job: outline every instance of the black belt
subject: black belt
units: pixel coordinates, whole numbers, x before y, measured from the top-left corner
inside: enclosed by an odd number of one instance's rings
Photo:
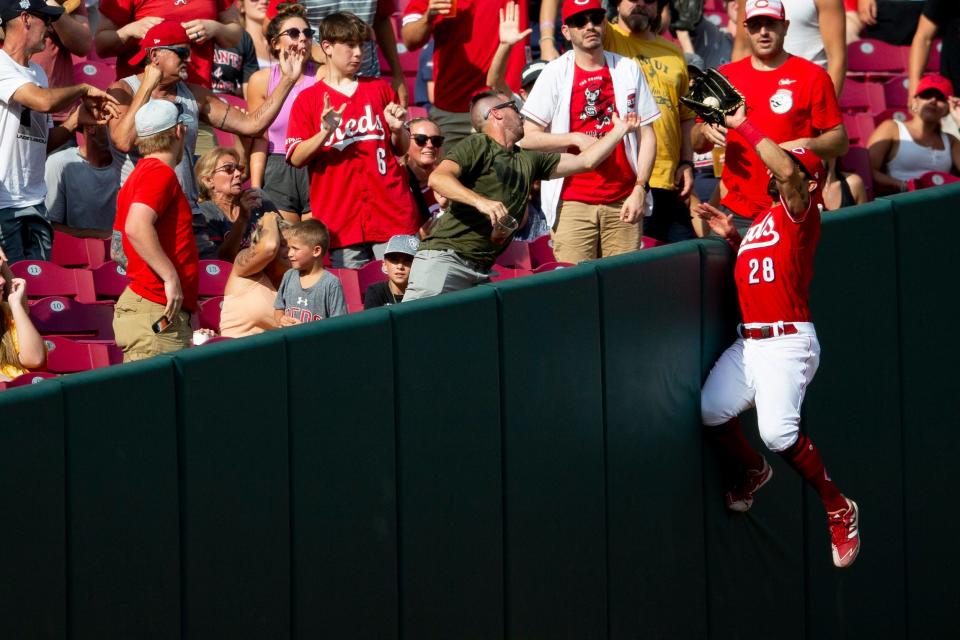
[[[766,325],[748,328],[742,325],[739,328],[739,332],[742,337],[746,339],[764,339],[774,337],[781,335],[790,335],[799,333],[797,327],[791,323],[782,323],[782,329],[780,324],[774,325]]]

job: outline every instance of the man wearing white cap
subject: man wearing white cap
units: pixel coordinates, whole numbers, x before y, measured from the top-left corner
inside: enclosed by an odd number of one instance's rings
[[[781,0],[747,0],[744,25],[749,41],[752,55],[718,69],[745,96],[749,116],[770,138],[784,148],[806,147],[824,160],[839,157],[847,151],[849,143],[834,89],[829,75],[820,66],[784,51],[784,40],[789,26]],[[721,179],[721,207],[734,215],[734,224],[744,232],[756,216],[772,206],[773,198],[768,191],[769,176],[765,165],[752,147],[736,132],[730,132],[723,126],[699,123],[693,129],[692,138],[695,151],[705,152],[714,145],[725,146],[725,165]]]
[[[192,334],[189,312],[196,311],[198,292],[198,253],[192,230],[192,212],[174,170],[184,154],[186,134],[182,109],[168,100],[153,99],[135,113],[136,144],[143,156],[122,187],[117,197],[117,213],[114,230],[123,235],[123,249],[127,258],[127,274],[131,281],[116,304],[113,326],[117,345],[124,351],[124,362],[143,359],[161,353],[176,351],[189,346]]]

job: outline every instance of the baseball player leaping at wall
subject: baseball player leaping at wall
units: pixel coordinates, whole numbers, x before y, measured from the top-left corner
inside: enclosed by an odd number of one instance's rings
[[[756,151],[771,173],[770,190],[777,203],[756,218],[743,239],[733,225],[732,217],[704,203],[695,212],[736,251],[735,278],[743,319],[738,338],[718,359],[701,392],[702,422],[720,450],[743,469],[738,482],[724,495],[727,509],[743,512],[751,507],[754,495],[773,475],[767,459],[752,449],[742,433],[737,416],[752,405],[756,407],[761,438],[770,450],[777,453],[817,491],[827,511],[834,563],[838,568],[852,565],[860,548],[857,504],[844,496],[830,478],[813,442],[799,431],[801,402],[819,364],[820,348],[808,306],[814,254],[820,233],[820,204],[825,170],[819,158],[804,147],[785,152],[746,119],[744,105],[726,118],[726,126],[741,135]]]

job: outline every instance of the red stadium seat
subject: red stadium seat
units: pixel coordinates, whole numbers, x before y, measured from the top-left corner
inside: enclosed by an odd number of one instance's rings
[[[885,102],[888,108],[897,108],[906,110],[908,103],[908,87],[909,81],[907,76],[898,76],[885,82],[883,86],[885,98]]]
[[[886,120],[891,119],[897,120],[901,122],[905,122],[911,118],[907,108],[892,108],[873,115],[873,118],[875,125],[879,126],[880,123]]]
[[[357,270],[346,268],[328,268],[327,270],[338,278],[341,283],[348,312],[353,313],[364,309]]]
[[[875,83],[852,81],[848,80],[844,85],[839,101],[839,105],[843,111],[852,112],[862,112],[877,113],[886,109],[883,86]]]
[[[378,282],[387,280],[388,276],[383,271],[381,260],[375,260],[365,265],[357,270],[357,274],[361,296],[365,296],[365,292],[370,285]]]
[[[641,249],[647,249],[662,245],[664,243],[654,238],[647,236],[642,236],[641,243]]]
[[[19,376],[8,382],[0,382],[0,389],[9,389],[36,384],[45,380],[58,377],[56,374],[45,372],[38,372],[30,372]]]
[[[104,264],[92,270],[95,293],[98,300],[117,300],[130,282],[123,267],[116,263],[111,261]]]
[[[232,263],[218,260],[199,260],[199,296],[203,298],[223,296],[226,283],[232,270]]]
[[[51,262],[64,267],[72,267],[95,268],[103,264],[107,260],[105,244],[102,239],[94,238],[80,238],[58,231],[54,231],[54,236],[51,257]]]
[[[75,298],[80,302],[91,303],[96,300],[92,276],[89,271],[82,269],[67,269],[51,262],[26,260],[12,264],[11,269],[15,277],[26,279],[28,298],[35,299],[50,296],[69,296]]]
[[[862,39],[847,46],[847,68],[850,76],[863,76],[870,79],[884,79],[906,72],[906,65],[904,61],[902,48],[879,40],[867,39]]]
[[[497,257],[496,261],[496,265],[519,269],[532,270],[533,266],[529,243],[522,241],[512,241],[508,245],[506,250]]]
[[[531,269],[512,268],[499,265],[495,265],[494,270],[497,275],[493,275],[490,279],[492,282],[496,282],[521,277],[534,274],[534,273]]]
[[[915,179],[909,180],[907,183],[908,191],[913,191],[958,182],[960,182],[960,178],[944,172],[932,171],[924,174]]]
[[[548,234],[536,239],[528,244],[532,264],[533,268],[548,263],[555,262],[556,260],[553,250],[553,245],[551,237]]]
[[[200,302],[197,316],[198,320],[198,328],[211,329],[219,333],[220,329],[220,318],[224,299],[223,296],[217,296]]]
[[[86,304],[60,296],[50,296],[37,301],[30,309],[31,318],[38,331],[45,336],[55,335],[71,337],[87,342],[114,342],[113,323],[114,305],[100,304]]]
[[[46,370],[53,373],[71,373],[109,366],[122,360],[122,352],[115,350],[121,355],[119,359],[111,355],[111,348],[105,344],[82,343],[60,336],[49,336],[44,338],[48,353]]]
[[[855,173],[860,175],[864,182],[868,200],[873,200],[873,182],[871,166],[867,149],[863,147],[851,147],[845,155],[839,159],[840,170]]]
[[[540,265],[533,270],[534,273],[542,273],[559,269],[575,266],[573,263],[565,262],[551,262]]]
[[[115,68],[99,60],[89,59],[74,63],[73,70],[75,83],[84,83],[92,85],[101,90],[105,90],[116,80],[116,73]]]

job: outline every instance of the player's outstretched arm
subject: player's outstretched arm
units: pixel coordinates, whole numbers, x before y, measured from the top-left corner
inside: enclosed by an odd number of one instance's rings
[[[603,162],[617,146],[626,134],[636,131],[639,127],[639,118],[636,113],[630,113],[622,119],[615,114],[613,117],[614,127],[602,138],[578,155],[573,155],[565,153],[560,154],[560,159],[549,179],[565,177],[579,173],[593,170]]]

